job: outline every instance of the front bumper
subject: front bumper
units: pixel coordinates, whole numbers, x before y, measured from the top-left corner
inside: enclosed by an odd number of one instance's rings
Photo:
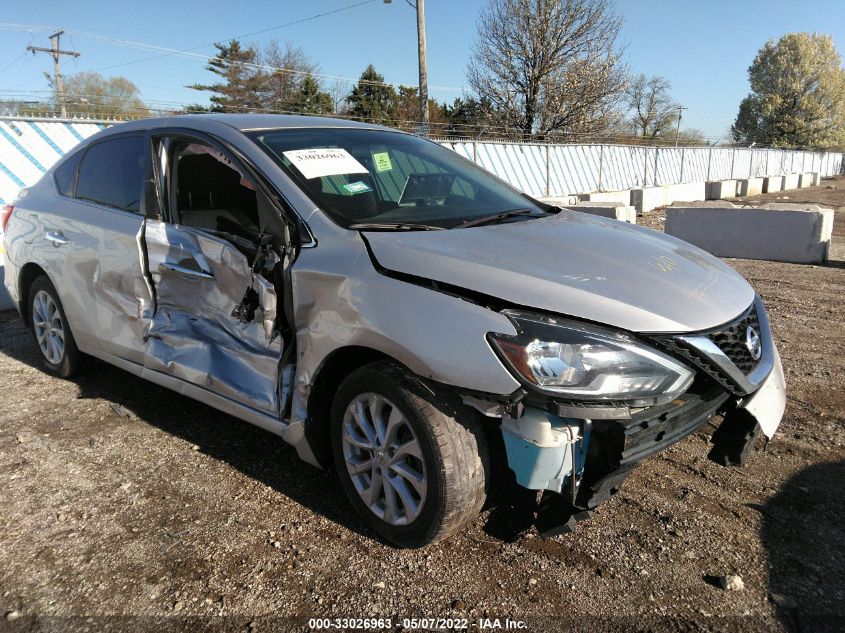
[[[712,437],[711,459],[725,465],[743,465],[761,432],[771,439],[781,422],[786,403],[785,384],[781,360],[772,337],[767,314],[759,295],[751,306],[734,321],[711,330],[685,335],[660,335],[648,337],[654,346],[698,369],[695,380],[688,391],[669,403],[636,410],[623,403],[563,403],[525,398],[529,404],[524,412],[513,406],[502,410],[502,431],[509,465],[521,487],[544,492],[537,520],[541,533],[550,534],[571,529],[574,519],[586,518],[592,510],[616,492],[629,473],[644,459],[691,434],[719,413],[725,417]],[[751,335],[758,333],[762,352],[755,357]]]
[[[786,404],[785,381],[781,360],[777,348],[772,344],[774,359],[773,369],[769,375],[763,382],[758,390],[741,401],[737,409],[745,409],[756,421],[765,435],[771,439],[779,426],[784,413]]]
[[[594,509],[618,491],[622,483],[641,461],[690,435],[719,413],[725,417],[713,436],[712,459],[726,465],[742,465],[748,457],[760,430],[770,439],[779,426],[786,404],[784,375],[779,354],[772,343],[773,369],[754,393],[740,399],[712,381],[703,378],[689,391],[670,403],[648,408],[622,420],[594,420],[562,418],[530,406],[518,421],[502,416],[502,428],[509,464],[521,486],[544,492],[535,523],[541,534],[547,537],[573,529],[575,521],[588,518]]]

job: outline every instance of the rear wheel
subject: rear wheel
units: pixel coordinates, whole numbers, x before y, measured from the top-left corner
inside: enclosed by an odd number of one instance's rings
[[[482,430],[474,412],[467,410],[453,395],[434,393],[413,376],[393,363],[379,362],[361,368],[349,375],[340,386],[334,400],[331,423],[333,452],[339,476],[349,499],[367,523],[384,538],[401,547],[420,547],[445,537],[459,529],[478,514],[485,500],[487,477],[487,450]]]
[[[67,378],[76,374],[80,370],[81,356],[65,316],[61,302],[55,289],[47,277],[42,275],[34,280],[29,291],[29,308],[30,328],[34,341],[40,352],[44,368],[51,374]]]

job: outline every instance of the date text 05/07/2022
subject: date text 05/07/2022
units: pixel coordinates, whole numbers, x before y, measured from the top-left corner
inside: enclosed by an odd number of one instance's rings
[[[395,623],[401,626],[402,630],[430,630],[434,629],[461,630],[473,629],[480,630],[527,630],[527,623],[521,620],[515,620],[508,618],[480,618],[476,620],[471,620],[467,618],[426,618],[403,618]],[[390,629],[394,628],[394,621],[390,618],[309,618],[308,627],[313,630],[328,630],[332,629],[349,630],[371,630]]]

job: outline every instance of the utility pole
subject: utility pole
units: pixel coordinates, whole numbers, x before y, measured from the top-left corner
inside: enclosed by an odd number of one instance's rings
[[[60,66],[60,55],[66,55],[78,58],[81,53],[74,51],[62,50],[59,45],[60,37],[65,31],[61,30],[49,36],[51,43],[51,48],[47,48],[31,46],[27,46],[27,51],[49,53],[52,55],[54,64],[54,81],[60,107],[61,117],[67,118],[67,110]]]
[[[418,42],[419,82],[420,112],[420,117],[425,136],[429,136],[429,126],[430,120],[428,98],[426,47],[425,21],[424,8],[424,0],[416,0],[417,18]]]
[[[413,2],[410,0],[405,0],[410,6],[416,9],[417,17],[418,47],[419,83],[419,112],[421,132],[428,137],[430,120],[428,97],[427,72],[426,49],[425,14],[424,0],[417,0]],[[393,0],[382,0],[386,4],[391,4]]]
[[[676,138],[675,147],[678,147],[680,127],[682,116],[682,111],[689,108],[680,105],[677,107],[678,111],[678,122],[676,132]]]

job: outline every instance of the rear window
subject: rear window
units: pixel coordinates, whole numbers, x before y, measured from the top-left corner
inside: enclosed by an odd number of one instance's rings
[[[144,170],[144,155],[145,139],[139,136],[118,138],[104,141],[90,147],[85,154],[79,169],[75,193],[75,197],[127,211],[139,212]]]
[[[73,192],[77,170],[83,152],[78,151],[66,159],[56,170],[54,176],[57,187],[61,194],[67,196],[73,196]]]

